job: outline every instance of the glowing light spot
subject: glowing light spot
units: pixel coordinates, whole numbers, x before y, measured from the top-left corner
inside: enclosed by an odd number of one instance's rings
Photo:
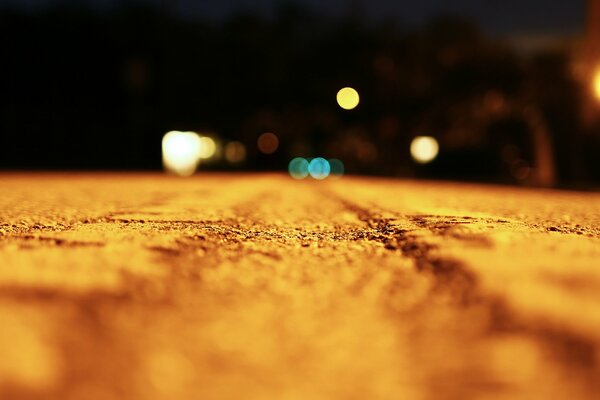
[[[288,167],[288,170],[292,178],[297,179],[303,179],[307,177],[309,173],[309,163],[305,158],[298,157],[291,160]]]
[[[439,145],[436,139],[432,137],[428,136],[418,136],[413,139],[410,146],[410,151],[413,158],[417,163],[425,164],[430,162],[436,158],[438,154],[439,150]]]
[[[216,152],[216,142],[210,137],[206,136],[202,136],[201,138],[200,136],[200,148],[199,157],[202,159],[208,159],[214,156]]]
[[[197,133],[190,132],[171,131],[164,135],[162,142],[162,152],[163,166],[167,171],[180,176],[190,176],[196,171],[201,154],[201,139]]]
[[[494,90],[490,90],[485,93],[483,101],[485,106],[489,112],[497,114],[501,112],[505,109],[505,105],[506,101],[502,93]]]
[[[593,92],[595,97],[600,101],[600,67],[596,69],[593,79]]]
[[[334,177],[341,177],[344,173],[344,166],[343,162],[337,159],[332,159],[328,160],[330,167],[331,176]]]
[[[315,179],[320,180],[327,178],[329,176],[331,169],[329,162],[325,158],[318,157],[311,160],[308,167],[308,171],[311,176]]]
[[[246,149],[244,145],[240,142],[235,141],[228,143],[225,147],[224,152],[225,158],[228,162],[233,163],[239,163],[244,161],[246,157]]]
[[[340,107],[346,110],[351,110],[357,107],[359,103],[359,96],[358,92],[354,89],[350,87],[344,87],[338,91],[337,96],[337,102]]]
[[[265,154],[270,154],[274,153],[277,149],[279,145],[279,140],[275,133],[267,132],[260,135],[258,139],[257,144],[259,151]]]

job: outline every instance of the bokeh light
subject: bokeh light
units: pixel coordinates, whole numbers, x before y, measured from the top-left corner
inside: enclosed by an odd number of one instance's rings
[[[265,154],[270,154],[274,153],[277,149],[279,145],[279,139],[274,133],[270,132],[266,132],[261,134],[258,139],[257,144],[259,151]]]
[[[592,86],[594,95],[599,102],[600,100],[600,67],[598,67],[595,72],[593,78]]]
[[[214,156],[216,152],[216,144],[215,140],[210,137],[206,136],[202,136],[201,138],[200,136],[200,150],[199,157],[202,159],[208,159]]]
[[[424,164],[433,161],[437,157],[439,150],[439,145],[436,139],[432,137],[428,136],[416,136],[412,141],[410,146],[410,150],[412,158],[418,163]]]
[[[227,144],[224,149],[224,155],[226,160],[230,163],[234,164],[243,162],[246,158],[246,147],[242,142],[234,141]]]
[[[529,164],[525,161],[520,159],[512,162],[510,167],[510,171],[514,178],[520,181],[524,181],[528,179],[531,175],[532,169]]]
[[[167,171],[180,176],[190,176],[196,171],[201,154],[201,138],[194,132],[189,132],[171,131],[164,135],[162,142],[162,148],[163,166]]]
[[[329,176],[331,169],[329,162],[325,158],[318,157],[311,160],[308,166],[308,171],[311,177],[315,179],[320,180],[327,178]]]
[[[305,159],[301,157],[298,157],[291,160],[288,166],[288,170],[291,177],[295,179],[302,179],[306,178],[309,174],[309,162]]]
[[[332,177],[341,177],[344,173],[344,165],[342,161],[338,159],[332,159],[328,160],[330,167],[330,173]]]
[[[351,110],[357,107],[360,101],[358,92],[354,88],[348,87],[344,87],[338,91],[337,96],[337,102],[340,107],[346,110]]]

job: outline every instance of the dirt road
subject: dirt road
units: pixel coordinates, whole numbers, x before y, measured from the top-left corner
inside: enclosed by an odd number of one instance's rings
[[[5,175],[0,176],[0,399],[567,399],[597,399],[600,388],[600,194],[518,189],[503,187],[353,178],[323,181],[296,181],[282,175],[200,175],[186,180],[159,175]]]

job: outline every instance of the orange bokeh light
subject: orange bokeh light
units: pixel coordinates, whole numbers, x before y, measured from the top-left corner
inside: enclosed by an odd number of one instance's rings
[[[593,76],[592,87],[593,93],[596,98],[596,99],[600,101],[600,67],[598,67],[595,72]]]
[[[269,132],[264,132],[266,133],[261,134],[258,139],[257,144],[259,151],[265,154],[271,154],[275,152],[279,146],[279,140],[277,136],[273,133]]]

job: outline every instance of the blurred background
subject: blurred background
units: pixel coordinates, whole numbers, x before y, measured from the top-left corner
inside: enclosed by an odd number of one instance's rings
[[[337,173],[493,182],[523,185],[592,188],[600,187],[600,0],[480,0],[399,2],[391,0],[282,1],[100,0],[0,0],[0,170],[168,170],[184,176],[202,170],[239,171],[289,171],[294,177],[305,177],[308,166],[313,177]],[[176,164],[187,157],[192,163]]]

